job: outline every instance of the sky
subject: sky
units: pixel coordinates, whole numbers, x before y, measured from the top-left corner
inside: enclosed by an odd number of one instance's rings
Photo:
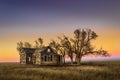
[[[65,34],[69,36],[72,36],[75,29],[81,28],[84,29],[89,28],[96,32],[98,34],[98,38],[94,41],[94,45],[97,49],[101,48],[101,47],[109,52],[111,56],[106,58],[97,57],[89,56],[83,58],[83,60],[95,60],[93,59],[99,60],[110,59],[108,60],[115,59],[120,59],[120,47],[119,49],[120,41],[120,0],[0,0],[0,62],[14,62],[19,61],[19,54],[16,49],[17,45],[17,42],[21,41],[25,42],[26,41],[31,43],[34,44],[34,42],[38,37],[42,37],[43,38],[46,45],[49,41],[54,39],[58,36],[60,36],[63,34]]]

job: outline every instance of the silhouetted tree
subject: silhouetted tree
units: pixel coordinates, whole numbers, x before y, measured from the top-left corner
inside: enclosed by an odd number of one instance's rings
[[[59,51],[63,58],[63,63],[65,63],[65,56],[66,52],[64,47],[60,47]]]
[[[41,48],[45,45],[43,45],[43,40],[40,36],[40,38],[37,39],[39,40],[35,40],[35,48]]]
[[[60,43],[60,54],[62,54],[63,59],[63,63],[65,63],[65,55],[67,54],[67,50],[65,46],[64,47],[65,39],[65,38],[58,37],[58,38],[60,41],[59,45]]]
[[[19,53],[19,55],[22,55],[22,49],[24,46],[23,42],[21,41],[17,43],[17,50]],[[22,59],[23,61],[23,56],[21,57],[20,58],[20,64]]]
[[[55,41],[53,40],[49,43],[49,47],[50,46],[58,53],[60,45]]]
[[[95,32],[90,29],[76,29],[74,32],[75,35],[73,39],[71,39],[72,42],[74,47],[73,50],[74,48],[74,53],[76,53],[76,60],[79,65],[81,61],[81,58],[85,55],[93,54],[98,55],[108,56],[108,55],[107,51],[101,49],[97,50],[96,51],[92,45],[91,46],[91,41],[96,39],[98,36]]]
[[[17,43],[17,51],[20,53],[22,49],[24,44],[23,43],[22,41],[21,41]]]
[[[60,40],[61,43],[59,43],[53,40],[49,43],[49,46],[53,48],[55,51],[57,53],[62,55],[64,62],[65,64],[65,49],[62,44],[61,45],[62,41],[62,39],[60,39],[61,41]]]
[[[38,38],[38,41],[40,45],[39,47],[42,47],[43,45],[43,40],[40,36],[40,38]]]
[[[39,44],[37,40],[33,41],[35,42],[35,46],[33,47],[38,48],[39,48]]]
[[[59,43],[53,40],[50,42],[49,46],[50,46],[55,49],[56,52],[62,55],[64,64],[65,62],[65,55],[67,50],[64,46],[64,38],[59,37],[57,38],[61,41]]]
[[[65,51],[67,53],[71,60],[71,64],[73,64],[73,55],[74,51],[73,50],[73,46],[69,38],[70,37],[68,37],[64,35],[63,38],[59,37],[58,38],[60,39],[60,43],[63,49],[63,52],[62,50],[64,57],[65,55]]]
[[[28,42],[24,42],[24,47],[27,48],[31,48],[33,46]]]

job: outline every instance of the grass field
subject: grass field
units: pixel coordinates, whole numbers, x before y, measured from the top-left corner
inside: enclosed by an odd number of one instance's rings
[[[53,66],[47,66],[31,65],[25,65],[17,63],[0,63],[0,80],[120,80],[120,61],[98,61],[94,62],[85,62],[81,64],[83,65],[71,65],[73,66],[69,65]]]

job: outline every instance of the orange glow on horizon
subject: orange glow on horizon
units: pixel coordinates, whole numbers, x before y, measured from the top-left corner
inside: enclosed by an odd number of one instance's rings
[[[3,39],[5,40],[3,41],[1,41],[1,45],[3,46],[0,46],[0,62],[3,61],[3,62],[6,61],[4,62],[8,61],[6,62],[13,61],[19,61],[19,54],[16,49],[17,45],[17,41],[18,43],[21,39],[23,42],[27,41],[34,45],[34,40],[35,40],[40,37],[42,37],[44,39],[45,43],[46,46],[50,41],[50,40],[57,39],[55,38],[59,35],[63,36],[62,35],[60,32],[59,34],[51,33],[51,34],[34,35],[36,36],[32,35],[31,37],[31,34],[23,36],[18,36],[11,38],[8,39],[8,37]],[[103,30],[97,30],[99,31],[94,31],[99,35],[97,39],[93,41],[93,45],[98,49],[101,48],[101,47],[109,52],[111,56],[120,56],[120,51],[119,47],[120,43],[119,40],[120,42],[120,38],[118,33],[120,33],[120,32],[114,32],[113,30],[108,30],[110,31],[106,32]],[[69,36],[73,35],[72,34],[72,31],[71,34],[65,34]]]

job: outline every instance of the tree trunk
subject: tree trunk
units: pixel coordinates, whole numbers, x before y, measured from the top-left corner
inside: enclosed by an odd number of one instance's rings
[[[63,55],[63,64],[65,64],[65,52],[64,50],[62,57]]]
[[[73,64],[73,58],[71,58],[71,64]]]
[[[75,62],[76,64],[77,62],[77,57],[76,55]]]
[[[63,56],[63,64],[65,64],[65,56]]]
[[[77,63],[79,66],[81,64],[81,60],[82,56],[78,57],[76,57]]]

